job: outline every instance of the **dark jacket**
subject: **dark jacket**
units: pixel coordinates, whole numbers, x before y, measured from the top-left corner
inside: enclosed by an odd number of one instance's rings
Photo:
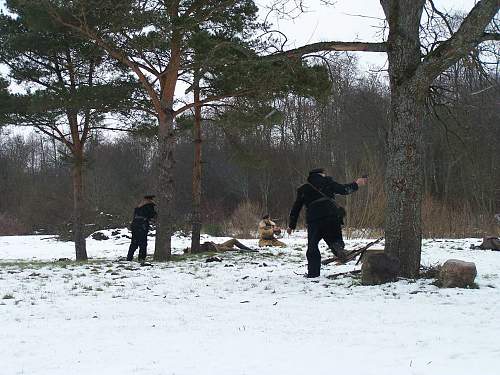
[[[308,183],[304,184],[297,189],[297,196],[291,211],[289,221],[289,228],[295,229],[302,206],[306,205],[306,222],[308,223],[328,217],[334,217],[339,215],[338,207],[334,202],[335,194],[347,195],[359,189],[356,181],[349,184],[340,184],[335,181],[329,176],[324,177],[319,174],[312,174],[307,179]]]
[[[139,230],[148,232],[149,228],[149,221],[157,216],[155,209],[155,203],[146,203],[145,205],[139,206],[134,209],[134,214],[131,226],[132,230]]]

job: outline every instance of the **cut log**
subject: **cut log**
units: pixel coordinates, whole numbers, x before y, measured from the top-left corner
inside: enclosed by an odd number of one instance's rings
[[[362,263],[366,260],[368,256],[370,256],[374,254],[381,254],[385,252],[385,250],[384,249],[376,248],[371,248],[366,250],[362,257],[359,258],[356,264]]]
[[[400,263],[397,258],[384,253],[380,253],[376,254],[370,254],[363,263],[362,268],[362,275],[361,280],[363,285],[377,285],[389,282],[396,281],[399,273]]]

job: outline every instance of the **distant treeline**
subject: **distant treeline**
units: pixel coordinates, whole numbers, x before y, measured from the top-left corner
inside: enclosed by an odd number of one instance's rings
[[[375,75],[366,77],[359,74],[354,60],[348,57],[335,59],[330,66],[332,89],[329,97],[313,100],[291,95],[267,104],[273,110],[265,115],[248,116],[250,104],[234,101],[231,107],[206,110],[203,114],[203,182],[202,211],[205,231],[215,234],[248,235],[262,213],[268,212],[284,226],[297,188],[303,182],[308,170],[318,166],[327,168],[332,176],[340,182],[349,182],[365,173],[370,175],[370,187],[340,201],[348,207],[347,228],[381,230],[384,218],[384,149],[388,123],[388,95],[386,85]],[[487,76],[459,63],[449,74],[441,77],[429,103],[425,126],[425,196],[423,212],[425,236],[458,236],[481,235],[495,230],[494,214],[500,211],[500,122],[498,76]],[[71,165],[63,149],[44,135],[34,133],[24,136],[13,136],[3,129],[0,141],[0,234],[28,233],[42,229],[49,232],[64,232],[68,230],[72,212]],[[95,133],[87,144],[85,166],[87,212],[85,218],[89,232],[103,227],[127,225],[133,208],[144,194],[158,191],[155,178],[157,139],[141,133],[115,134],[110,138],[104,133]],[[178,127],[175,173],[176,195],[175,213],[179,229],[190,229],[193,147],[191,128],[180,121]]]

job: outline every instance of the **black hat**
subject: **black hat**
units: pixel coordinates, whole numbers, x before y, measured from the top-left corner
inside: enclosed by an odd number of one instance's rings
[[[319,173],[325,173],[325,169],[323,168],[317,168],[313,169],[309,171],[309,175]]]
[[[268,214],[264,214],[262,217],[263,220],[271,218],[270,217],[270,215]]]
[[[144,199],[146,199],[150,200],[155,198],[157,196],[150,194],[148,195],[144,195]]]

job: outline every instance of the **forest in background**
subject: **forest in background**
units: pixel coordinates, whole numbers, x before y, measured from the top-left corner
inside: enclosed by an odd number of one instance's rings
[[[360,73],[355,59],[350,55],[338,54],[329,59],[328,66],[332,88],[326,97],[314,99],[290,95],[263,104],[237,98],[224,107],[206,107],[203,111],[203,176],[202,209],[203,231],[217,235],[250,236],[262,214],[268,212],[285,227],[297,187],[304,181],[309,169],[322,166],[339,182],[349,182],[365,173],[370,175],[369,186],[346,199],[340,198],[348,213],[346,224],[348,234],[375,234],[383,229],[385,199],[383,184],[385,164],[384,150],[388,125],[389,95],[387,85],[377,74],[367,76]],[[425,121],[425,194],[423,210],[424,237],[453,236],[480,236],[494,232],[499,227],[493,216],[500,211],[500,154],[498,150],[500,127],[498,73],[485,73],[472,64],[463,61],[441,76],[433,89]],[[41,232],[69,234],[72,212],[71,163],[64,149],[47,136],[34,132],[15,136],[2,128],[0,135],[0,235]],[[144,194],[159,191],[155,178],[157,139],[153,131],[133,132],[94,132],[86,146],[85,175],[86,227],[88,234],[101,228],[128,225],[133,208]],[[175,216],[179,230],[188,230],[191,222],[193,143],[190,119],[177,120],[176,161],[174,172],[176,184]]]

